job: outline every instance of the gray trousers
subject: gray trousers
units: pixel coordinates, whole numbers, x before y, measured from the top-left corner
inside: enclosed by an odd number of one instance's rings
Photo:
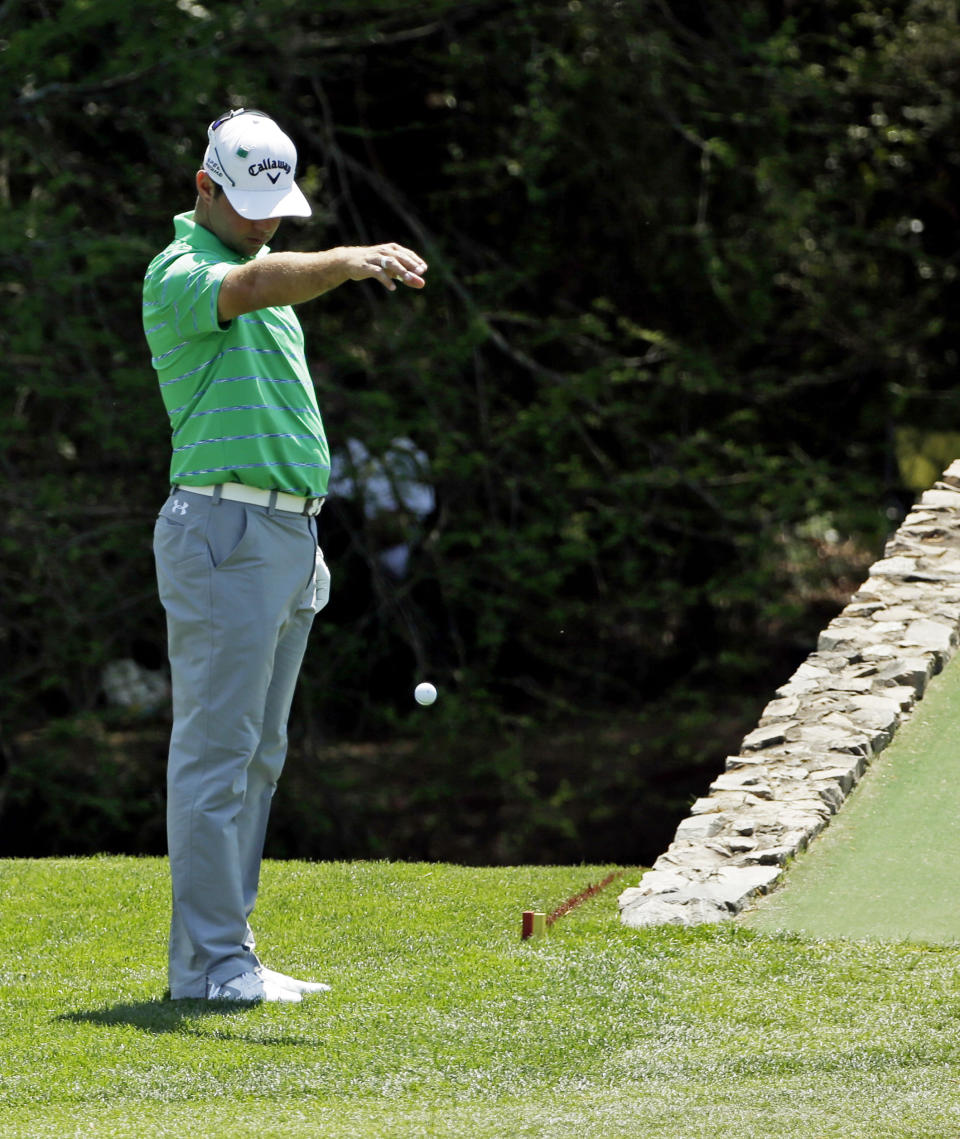
[[[166,612],[173,695],[173,723],[168,760],[167,827],[172,890],[172,915],[169,946],[169,984],[172,999],[205,997],[207,980],[222,983],[259,965],[249,921],[256,900],[268,814],[287,750],[287,719],[314,615],[327,601],[330,579],[317,542],[316,519],[233,501],[216,501],[181,488],[169,497],[156,521],[154,544],[160,598]]]

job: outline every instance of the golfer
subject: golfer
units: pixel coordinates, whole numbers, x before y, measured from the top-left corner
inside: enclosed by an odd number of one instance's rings
[[[148,265],[143,288],[143,325],[171,428],[170,494],[156,521],[154,547],[160,598],[165,609],[173,690],[173,722],[168,759],[167,824],[172,893],[168,980],[171,998],[290,1001],[330,987],[268,970],[258,958],[249,921],[256,900],[268,813],[286,753],[286,724],[312,621],[328,598],[330,578],[319,549],[317,524],[329,477],[329,453],[294,305],[311,300],[349,281],[376,279],[387,289],[424,287],[425,261],[414,252],[394,243],[302,253],[271,253],[268,246],[283,216],[310,216],[311,208],[295,182],[297,154],[293,143],[272,118],[258,111],[235,109],[210,124],[194,210],[174,218],[174,240]]]

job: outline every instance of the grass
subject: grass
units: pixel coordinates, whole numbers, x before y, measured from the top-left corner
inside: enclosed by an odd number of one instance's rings
[[[167,879],[162,859],[0,860],[0,1137],[188,1136],[193,1139],[266,1137],[496,1139],[509,1137],[722,1139],[943,1138],[960,1134],[960,948],[803,939],[728,926],[628,931],[616,920],[616,884],[575,909],[534,942],[518,939],[523,908],[551,909],[613,867],[483,868],[391,863],[319,864],[267,862],[257,919],[263,957],[276,968],[332,981],[334,991],[293,1006],[223,1007],[163,1000]]]
[[[790,868],[783,887],[746,918],[745,925],[768,933],[780,929],[817,937],[877,938],[955,944],[960,938],[960,913],[954,869],[960,861],[960,757],[953,728],[960,722],[960,656],[956,656],[933,681],[927,692],[829,826]]]

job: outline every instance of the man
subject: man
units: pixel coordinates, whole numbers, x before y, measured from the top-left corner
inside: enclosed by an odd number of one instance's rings
[[[311,253],[270,253],[268,246],[283,216],[309,216],[312,210],[295,182],[295,145],[268,115],[240,108],[211,123],[193,211],[174,218],[175,238],[150,264],[144,282],[144,328],[172,430],[171,492],[155,524],[154,545],[160,598],[166,612],[174,713],[168,764],[167,824],[173,901],[169,948],[170,997],[294,1002],[330,986],[295,979],[265,968],[255,953],[249,918],[255,904],[269,808],[286,753],[286,723],[312,620],[327,598],[330,579],[318,547],[317,520],[329,478],[329,452],[305,355],[301,328],[291,306],[315,298],[347,282],[374,278],[392,292],[398,283],[422,289],[427,266],[420,256],[397,244],[337,248]]]

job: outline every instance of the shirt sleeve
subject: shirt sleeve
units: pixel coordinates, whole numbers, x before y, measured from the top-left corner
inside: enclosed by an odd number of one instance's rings
[[[220,286],[224,278],[235,266],[228,262],[206,260],[194,254],[186,254],[176,259],[168,268],[164,276],[162,295],[171,329],[179,340],[187,340],[193,337],[225,331],[230,324],[219,322],[217,309]]]

